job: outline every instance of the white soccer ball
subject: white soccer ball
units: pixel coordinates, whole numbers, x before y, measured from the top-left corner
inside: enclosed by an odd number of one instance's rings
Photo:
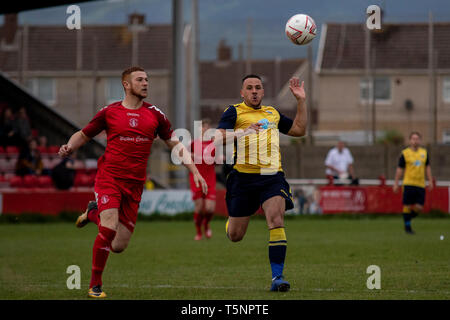
[[[289,19],[286,24],[285,31],[287,36],[294,44],[299,45],[304,45],[309,43],[315,38],[316,34],[316,25],[314,21],[310,16],[303,14],[296,14]]]

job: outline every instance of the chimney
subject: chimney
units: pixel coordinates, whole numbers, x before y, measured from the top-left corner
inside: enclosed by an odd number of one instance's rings
[[[217,60],[220,61],[231,61],[232,55],[231,47],[227,45],[224,39],[221,39],[218,45],[217,52]]]
[[[140,14],[135,12],[129,15],[129,25],[144,25],[145,21],[145,16],[144,14]]]
[[[4,19],[4,23],[3,27],[4,31],[4,36],[3,40],[5,45],[10,45],[14,44],[15,39],[18,25],[18,22],[17,13],[12,13],[10,14],[5,14]]]

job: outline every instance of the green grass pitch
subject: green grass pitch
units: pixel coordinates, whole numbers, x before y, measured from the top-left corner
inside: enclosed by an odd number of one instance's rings
[[[401,216],[395,217],[350,219],[298,218],[286,220],[286,232],[288,241],[285,277],[291,284],[291,291],[286,293],[269,292],[271,274],[268,259],[268,232],[264,220],[252,217],[246,237],[240,243],[232,243],[226,237],[224,231],[225,220],[216,218],[212,221],[213,239],[194,242],[194,227],[192,221],[138,221],[136,229],[127,250],[120,254],[111,253],[103,277],[103,288],[111,299],[147,299],[180,300],[289,299],[450,299],[450,219],[435,219],[417,218],[412,222],[417,234],[412,236],[403,232]],[[92,247],[97,228],[91,223],[81,230],[68,223],[0,224],[0,299],[86,299],[90,276]],[[381,270],[381,290],[369,290],[366,286],[367,278],[371,275],[365,272],[369,265],[378,265]],[[69,276],[66,272],[68,265],[78,265],[81,270],[81,289],[68,290],[66,283]]]

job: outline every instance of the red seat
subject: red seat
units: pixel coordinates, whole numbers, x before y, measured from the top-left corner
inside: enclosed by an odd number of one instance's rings
[[[60,148],[60,146],[54,145],[50,146],[48,146],[47,149],[47,153],[52,154],[57,154]]]
[[[38,177],[34,175],[25,175],[23,178],[23,186],[26,188],[34,188],[39,186],[38,181]]]
[[[37,150],[42,154],[46,154],[48,153],[47,148],[48,147],[42,146],[37,146]]]
[[[5,180],[9,182],[12,178],[16,176],[15,173],[5,173],[3,176]]]
[[[42,188],[49,188],[53,186],[53,183],[51,178],[50,177],[50,176],[43,175],[38,177],[38,186]]]
[[[85,173],[89,175],[94,176],[94,179],[97,172],[97,168],[86,168],[85,171]]]
[[[18,155],[20,150],[19,149],[17,146],[7,146],[6,149],[6,153],[9,155]]]
[[[94,184],[95,180],[95,176],[93,175],[86,174],[81,172],[77,172],[76,176],[75,174],[74,185],[76,187],[92,187]]]
[[[23,178],[20,176],[12,176],[9,181],[10,182],[10,186],[14,188],[21,188],[25,185],[23,183]]]

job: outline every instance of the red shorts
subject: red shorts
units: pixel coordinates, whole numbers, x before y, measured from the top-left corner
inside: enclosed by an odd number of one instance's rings
[[[94,188],[98,209],[100,213],[107,209],[118,209],[119,213],[119,220],[130,232],[134,231],[136,220],[143,190],[143,183],[130,182],[125,180],[121,180],[103,176],[101,177],[97,177]]]
[[[207,185],[208,185],[208,192],[205,196],[200,185],[198,188],[195,185],[192,174],[190,174],[190,184],[192,195],[192,200],[203,199],[214,200],[215,202],[216,198],[216,180],[214,175],[213,179],[208,179],[208,177],[205,177]]]

